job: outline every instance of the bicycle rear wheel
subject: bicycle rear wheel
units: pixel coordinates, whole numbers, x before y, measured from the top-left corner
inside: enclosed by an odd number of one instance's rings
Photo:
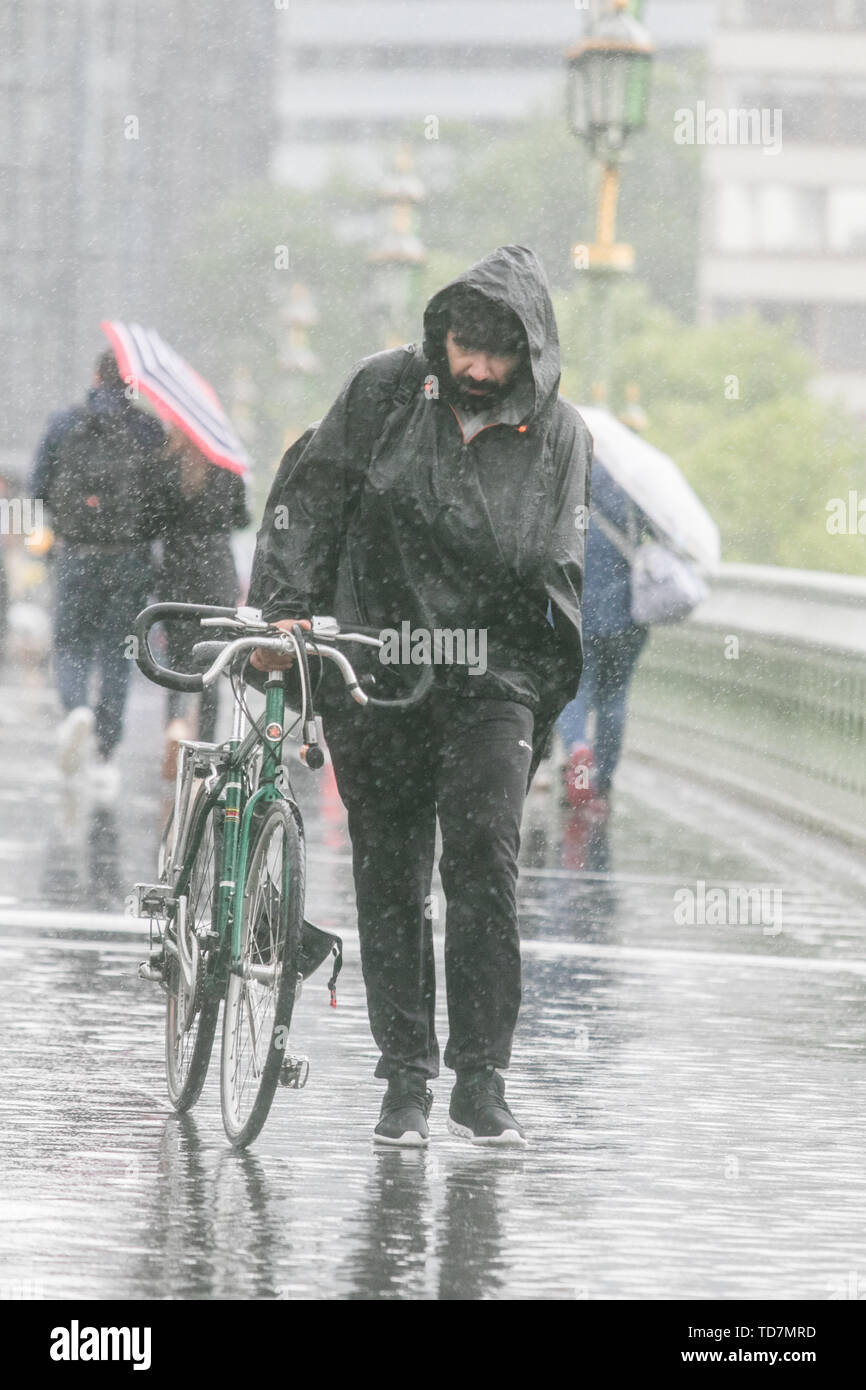
[[[180,1112],[189,1109],[199,1098],[207,1073],[217,1025],[220,999],[210,979],[215,958],[215,947],[202,942],[200,932],[212,929],[215,903],[215,889],[221,842],[222,808],[215,804],[206,814],[199,844],[188,878],[185,913],[176,912],[173,931],[166,938],[174,950],[167,951],[166,984],[165,1048],[167,1089],[174,1108]],[[188,834],[193,835],[196,823],[193,819]],[[185,856],[185,847],[179,857],[181,864]]]
[[[258,1135],[267,1117],[283,1063],[296,990],[304,904],[304,859],[298,826],[285,801],[271,802],[254,833],[244,885],[240,966],[230,974],[224,1010],[221,1068],[221,1103],[225,1132],[234,1147],[244,1147]]]

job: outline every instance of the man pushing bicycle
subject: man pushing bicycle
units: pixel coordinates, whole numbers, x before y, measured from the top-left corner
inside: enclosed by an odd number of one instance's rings
[[[577,690],[582,660],[580,602],[593,440],[580,417],[558,394],[560,365],[558,334],[546,279],[536,255],[523,246],[500,247],[432,297],[425,312],[423,346],[382,351],[357,365],[322,423],[287,453],[275,479],[258,537],[249,602],[280,627],[317,613],[412,637],[412,660],[434,663],[433,685],[420,705],[363,710],[323,691],[324,727],[352,841],[362,963],[371,1028],[381,1054],[375,1073],[389,1082],[373,1138],[380,1144],[425,1145],[432,1097],[426,1083],[438,1075],[431,893],[437,815],[442,835],[440,874],[446,900],[445,963],[449,1034],[443,1062],[456,1072],[448,1128],[479,1145],[524,1145],[524,1132],[506,1104],[501,1070],[508,1068],[521,997],[521,960],[516,905],[517,862],[523,801],[552,724]],[[260,648],[251,661],[261,671],[284,669],[292,658]],[[394,670],[375,659],[366,679],[387,690]],[[484,633],[484,663],[461,658]]]

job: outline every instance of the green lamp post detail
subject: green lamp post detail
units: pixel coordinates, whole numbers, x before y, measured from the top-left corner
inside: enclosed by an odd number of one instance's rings
[[[596,312],[595,357],[599,369],[592,388],[595,399],[602,401],[606,398],[610,332],[609,275],[633,270],[634,254],[632,246],[616,242],[616,222],[619,187],[619,166],[628,139],[646,125],[654,45],[646,29],[629,9],[628,0],[613,0],[604,13],[591,22],[582,40],[568,52],[568,113],[571,132],[586,141],[601,170],[595,243],[575,248],[575,264],[579,250],[584,252],[584,266],[590,273]]]

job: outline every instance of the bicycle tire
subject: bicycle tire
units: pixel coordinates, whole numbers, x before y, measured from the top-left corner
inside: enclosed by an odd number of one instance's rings
[[[217,1026],[220,997],[209,978],[215,962],[216,951],[204,949],[199,955],[193,1001],[189,1000],[180,963],[172,954],[167,956],[166,979],[165,1049],[166,1079],[169,1098],[176,1111],[183,1112],[191,1108],[199,1098],[207,1074]],[[207,811],[201,840],[188,876],[187,911],[192,926],[211,923],[221,836],[222,807],[215,805]],[[188,835],[192,833],[196,820],[190,824]],[[183,864],[184,850],[178,857]],[[186,1022],[188,1012],[192,1018]]]
[[[271,803],[253,835],[244,886],[240,967],[230,973],[225,998],[221,1062],[221,1106],[225,1133],[234,1147],[243,1148],[257,1137],[265,1122],[278,1084],[296,993],[304,905],[304,858],[301,838],[295,818],[285,800]],[[259,979],[248,974],[251,968],[260,971]]]

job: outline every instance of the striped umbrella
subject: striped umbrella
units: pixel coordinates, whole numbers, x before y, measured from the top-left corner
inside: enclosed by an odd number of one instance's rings
[[[110,341],[121,375],[145,394],[163,420],[179,427],[214,464],[239,474],[245,474],[249,467],[249,458],[214,390],[193,368],[152,329],[146,329],[137,324],[106,320],[99,325]]]

